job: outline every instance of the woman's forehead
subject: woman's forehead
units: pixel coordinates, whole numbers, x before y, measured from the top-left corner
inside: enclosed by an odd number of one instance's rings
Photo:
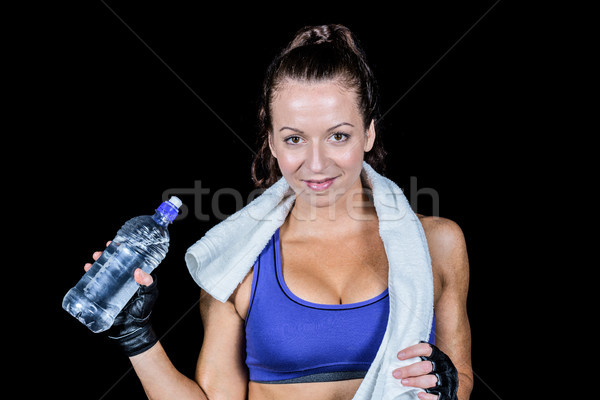
[[[331,122],[338,121],[335,123],[346,122],[354,124],[361,119],[357,104],[357,96],[355,92],[346,89],[334,81],[329,81],[314,83],[291,81],[279,87],[272,103],[273,119],[273,125],[279,125],[283,124],[322,125],[332,126]]]

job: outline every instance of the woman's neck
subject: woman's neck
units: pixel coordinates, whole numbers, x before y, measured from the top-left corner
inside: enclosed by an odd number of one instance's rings
[[[360,190],[353,190],[344,194],[326,206],[318,207],[302,197],[297,198],[295,203],[282,228],[283,230],[296,236],[311,237],[323,237],[340,236],[362,231],[368,228],[372,228],[372,224],[378,224],[377,215],[373,203],[363,189],[361,184]]]

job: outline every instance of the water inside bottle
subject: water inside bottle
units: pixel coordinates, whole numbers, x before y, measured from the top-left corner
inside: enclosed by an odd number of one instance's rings
[[[169,235],[166,228],[158,224],[149,215],[131,219],[121,228],[114,239],[74,288],[69,291],[63,301],[63,308],[94,332],[100,332],[110,328],[116,316],[131,298],[139,287],[133,276],[136,269],[141,268],[144,272],[151,273],[166,255],[169,244]]]

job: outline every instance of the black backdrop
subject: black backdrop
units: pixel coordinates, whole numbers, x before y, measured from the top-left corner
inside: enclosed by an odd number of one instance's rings
[[[228,192],[239,191],[244,205],[251,192],[250,165],[256,145],[256,108],[263,75],[270,60],[302,25],[342,22],[354,31],[363,44],[380,83],[384,116],[380,133],[388,150],[387,175],[403,187],[419,213],[435,213],[458,222],[465,234],[471,262],[471,283],[468,303],[473,339],[474,399],[505,399],[518,389],[507,383],[506,372],[521,336],[517,327],[530,311],[527,302],[511,308],[508,302],[520,289],[518,275],[527,262],[527,232],[510,230],[528,204],[527,184],[535,177],[535,169],[524,169],[521,160],[530,136],[521,118],[529,112],[528,93],[522,83],[530,53],[522,38],[523,21],[503,2],[486,1],[413,5],[371,2],[363,4],[337,3],[326,6],[321,2],[297,4],[208,5],[185,2],[74,2],[45,16],[35,40],[38,51],[26,71],[39,85],[29,101],[38,111],[23,123],[43,127],[32,143],[24,136],[24,147],[31,150],[33,171],[27,182],[33,194],[32,217],[47,211],[61,218],[60,228],[40,223],[34,232],[49,247],[44,253],[53,276],[39,303],[50,330],[31,346],[42,361],[43,391],[68,399],[139,399],[146,397],[128,361],[102,336],[92,334],[60,308],[62,296],[80,278],[81,269],[128,218],[152,212],[167,194],[178,194],[187,207],[185,216],[170,227],[172,248],[159,270],[160,297],[154,313],[154,326],[177,369],[192,377],[203,335],[197,304],[199,290],[189,275],[183,260],[185,250],[222,217],[242,205]]]

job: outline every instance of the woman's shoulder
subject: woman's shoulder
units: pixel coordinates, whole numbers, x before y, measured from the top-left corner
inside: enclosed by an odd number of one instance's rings
[[[433,262],[444,260],[444,265],[455,265],[458,263],[450,261],[462,260],[466,258],[466,244],[463,232],[459,225],[455,222],[446,218],[435,216],[426,216],[417,214],[424,230],[428,245],[431,257]]]
[[[447,218],[436,216],[426,216],[421,214],[417,214],[423,228],[427,237],[431,237],[437,241],[464,241],[464,237],[461,227],[455,222]]]

